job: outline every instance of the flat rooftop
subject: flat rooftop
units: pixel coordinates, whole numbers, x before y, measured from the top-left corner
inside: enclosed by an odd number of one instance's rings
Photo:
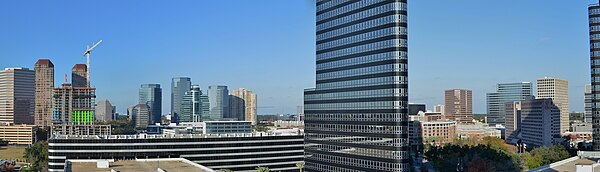
[[[152,161],[138,160],[118,160],[120,161],[109,162],[109,168],[97,168],[97,162],[72,162],[72,171],[76,172],[80,171],[93,172],[108,172],[112,169],[116,171],[123,172],[156,172],[158,168],[160,168],[168,172],[213,172],[211,170],[200,168],[189,163],[181,160],[156,160]]]

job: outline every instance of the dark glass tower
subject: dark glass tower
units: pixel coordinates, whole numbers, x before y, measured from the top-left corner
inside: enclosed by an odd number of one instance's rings
[[[142,84],[139,90],[139,104],[144,104],[148,105],[150,114],[149,120],[150,124],[159,123],[161,123],[162,111],[162,88],[161,90],[160,84]]]
[[[592,86],[591,90],[592,106],[592,116],[593,138],[593,150],[600,151],[600,4],[593,4],[588,7],[589,17],[590,48],[591,70],[591,82]]]
[[[305,159],[307,171],[409,171],[407,102],[408,98],[407,39],[407,11],[406,0],[380,0],[358,1],[336,0],[316,0],[316,38],[316,88],[305,90]]]

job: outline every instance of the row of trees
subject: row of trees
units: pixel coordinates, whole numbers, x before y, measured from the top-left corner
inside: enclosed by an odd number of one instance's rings
[[[25,149],[24,157],[30,165],[21,168],[20,171],[25,172],[31,172],[42,171],[43,169],[47,169],[48,159],[48,145],[47,141],[39,141],[34,144],[30,146]]]

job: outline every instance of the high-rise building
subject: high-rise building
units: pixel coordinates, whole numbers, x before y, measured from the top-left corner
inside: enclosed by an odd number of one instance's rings
[[[0,71],[0,123],[11,124],[34,124],[35,93],[35,72],[26,68],[7,68]]]
[[[150,110],[150,123],[152,124],[157,123],[161,123],[162,109],[162,90],[160,86],[160,84],[142,84],[139,90],[139,104],[145,104],[149,106]]]
[[[504,106],[505,116],[505,139],[507,142],[514,143],[512,139],[518,139],[518,136],[520,132],[521,126],[521,101],[515,101],[513,102],[506,102]]]
[[[87,68],[86,64],[75,64],[73,68],[72,69],[72,86],[75,87],[87,87]]]
[[[53,103],[53,107],[52,120],[54,124],[93,124],[94,120],[94,112],[95,108],[94,107],[96,95],[95,94],[95,88],[83,87],[72,87],[71,84],[65,83],[59,88],[54,88]]]
[[[492,125],[499,124],[504,124],[505,119],[505,103],[524,100],[532,96],[532,84],[529,82],[523,82],[519,83],[507,83],[497,84],[497,88],[495,93],[487,93],[487,115],[488,123]]]
[[[588,6],[589,27],[590,49],[591,83],[592,121],[593,135],[592,133],[593,141],[593,150],[600,151],[600,5],[597,3]]]
[[[101,121],[108,122],[114,119],[115,111],[113,108],[113,107],[110,102],[106,99],[104,99],[99,101],[95,108],[95,115],[96,121]]]
[[[146,104],[138,104],[131,109],[131,115],[130,117],[133,125],[137,128],[147,128],[151,121],[151,116],[150,107]]]
[[[54,66],[52,62],[48,59],[41,59],[36,62],[34,66],[35,76],[35,103],[34,122],[36,126],[48,126],[52,125],[52,100],[54,85]]]
[[[257,95],[251,91],[244,88],[240,88],[233,91],[229,99],[230,105],[229,105],[231,110],[230,113],[233,116],[237,116],[238,119],[242,121],[248,121],[252,122],[252,125],[256,125],[257,121],[256,113],[257,107]]]
[[[545,77],[547,78],[541,78],[537,80],[537,98],[543,99],[546,98],[550,98],[556,106],[558,106],[560,110],[560,118],[561,130],[560,128],[561,133],[567,132],[569,128],[569,104],[568,85],[568,81],[566,80],[555,78],[551,78]]]
[[[584,110],[585,108],[584,115],[585,115],[584,122],[588,122],[591,123],[592,121],[592,97],[591,84],[587,84],[586,86],[585,84],[584,97]]]
[[[561,113],[558,106],[553,103],[552,99],[547,98],[545,99],[541,99],[525,100],[521,102],[521,132],[522,142],[533,147],[548,146],[559,143],[559,139],[561,138],[561,128],[560,117]]]
[[[171,88],[171,108],[172,122],[178,122],[178,117],[182,111],[181,106],[185,93],[190,90],[191,86],[191,78],[187,77],[174,77],[173,79],[172,77]]]
[[[445,114],[443,114],[445,110],[444,111],[444,106],[446,105],[435,105],[433,109],[433,112],[440,113],[442,113],[443,116]]]
[[[463,123],[468,122],[472,122],[473,117],[472,108],[472,91],[463,89],[452,89],[445,91],[445,103],[444,110],[445,110],[444,114],[447,119]]]
[[[316,0],[316,88],[305,90],[305,159],[307,171],[406,171],[410,169],[408,109],[407,5],[405,0],[367,1],[342,1]]]
[[[412,115],[417,115],[419,111],[425,112],[427,111],[426,108],[426,104],[419,104],[413,103],[409,103],[408,107],[409,113],[407,114]]]
[[[234,118],[229,115],[229,95],[228,91],[227,86],[209,86],[208,88],[209,108],[209,118],[213,120],[217,120],[225,118]]]
[[[190,90],[185,93],[182,103],[181,107],[182,109],[181,113],[179,116],[179,122],[199,122],[203,121],[202,116],[202,105],[201,98],[202,92],[199,86],[197,85],[192,85]]]

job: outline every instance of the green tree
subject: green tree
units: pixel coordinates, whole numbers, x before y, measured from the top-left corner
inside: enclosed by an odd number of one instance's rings
[[[530,153],[525,153],[521,155],[521,159],[523,159],[524,165],[529,169],[533,169],[542,166],[546,165],[562,160],[566,159],[570,157],[569,153],[565,147],[561,145],[553,145],[550,147],[544,147],[546,146],[536,148],[529,152]]]
[[[48,143],[45,141],[40,141],[42,142],[37,142],[34,144],[30,146],[25,149],[24,157],[30,165],[27,169],[33,171],[40,171],[43,169],[47,169],[48,159]]]
[[[257,172],[269,172],[270,171],[268,167],[261,167],[259,166],[256,168]]]
[[[305,163],[303,162],[299,162],[295,164],[297,165],[296,166],[299,168],[300,172],[302,172],[304,168]]]

